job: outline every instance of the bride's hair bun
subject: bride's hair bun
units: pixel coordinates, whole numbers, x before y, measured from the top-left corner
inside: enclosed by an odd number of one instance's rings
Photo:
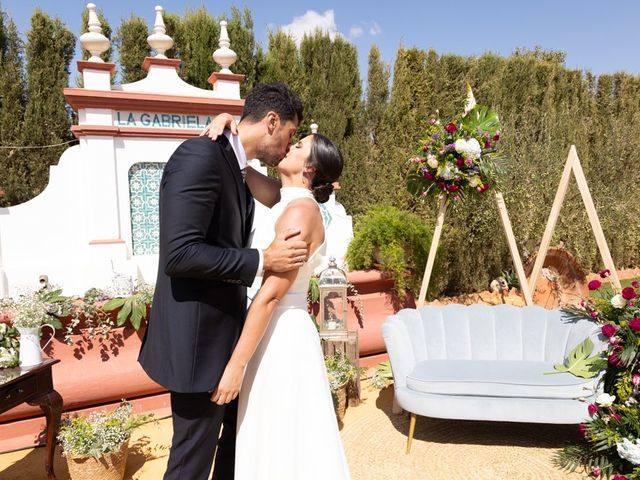
[[[332,183],[327,182],[317,185],[312,188],[312,192],[315,199],[318,203],[323,203],[327,202],[330,196],[333,192],[334,188]]]

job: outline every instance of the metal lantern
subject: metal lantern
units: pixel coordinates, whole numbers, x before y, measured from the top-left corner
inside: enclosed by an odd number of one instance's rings
[[[318,282],[320,305],[320,329],[321,333],[328,333],[343,334],[347,332],[347,288],[348,284],[345,272],[337,267],[335,258],[331,257],[329,260],[329,266],[319,274]]]

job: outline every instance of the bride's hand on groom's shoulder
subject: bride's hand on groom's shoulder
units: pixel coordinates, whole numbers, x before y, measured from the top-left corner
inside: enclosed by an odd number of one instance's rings
[[[208,136],[212,140],[216,140],[218,136],[222,135],[225,129],[229,129],[233,135],[238,135],[237,124],[234,117],[227,113],[219,113],[214,119],[200,134],[200,136]]]
[[[234,400],[238,396],[244,375],[244,367],[230,363],[225,368],[221,380],[211,396],[211,401],[219,405],[227,404]]]

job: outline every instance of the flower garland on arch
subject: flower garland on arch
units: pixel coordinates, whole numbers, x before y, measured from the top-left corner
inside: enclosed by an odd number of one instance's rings
[[[427,128],[425,138],[420,141],[420,149],[418,155],[409,160],[408,190],[415,196],[422,198],[432,196],[457,201],[472,195],[481,195],[494,186],[498,177],[504,170],[505,160],[499,154],[497,148],[501,136],[499,119],[497,113],[488,107],[476,104],[471,88],[467,84],[467,99],[464,114],[459,118],[443,124],[438,118],[432,118]]]

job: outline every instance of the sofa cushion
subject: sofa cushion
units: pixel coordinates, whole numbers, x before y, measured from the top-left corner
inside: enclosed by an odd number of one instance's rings
[[[450,360],[429,360],[418,362],[406,380],[407,387],[412,390],[424,393],[448,395],[458,395],[504,397],[552,398],[572,399],[590,396],[595,388],[595,379],[584,379],[565,373],[545,375],[545,372],[553,372],[554,362],[477,360]]]

